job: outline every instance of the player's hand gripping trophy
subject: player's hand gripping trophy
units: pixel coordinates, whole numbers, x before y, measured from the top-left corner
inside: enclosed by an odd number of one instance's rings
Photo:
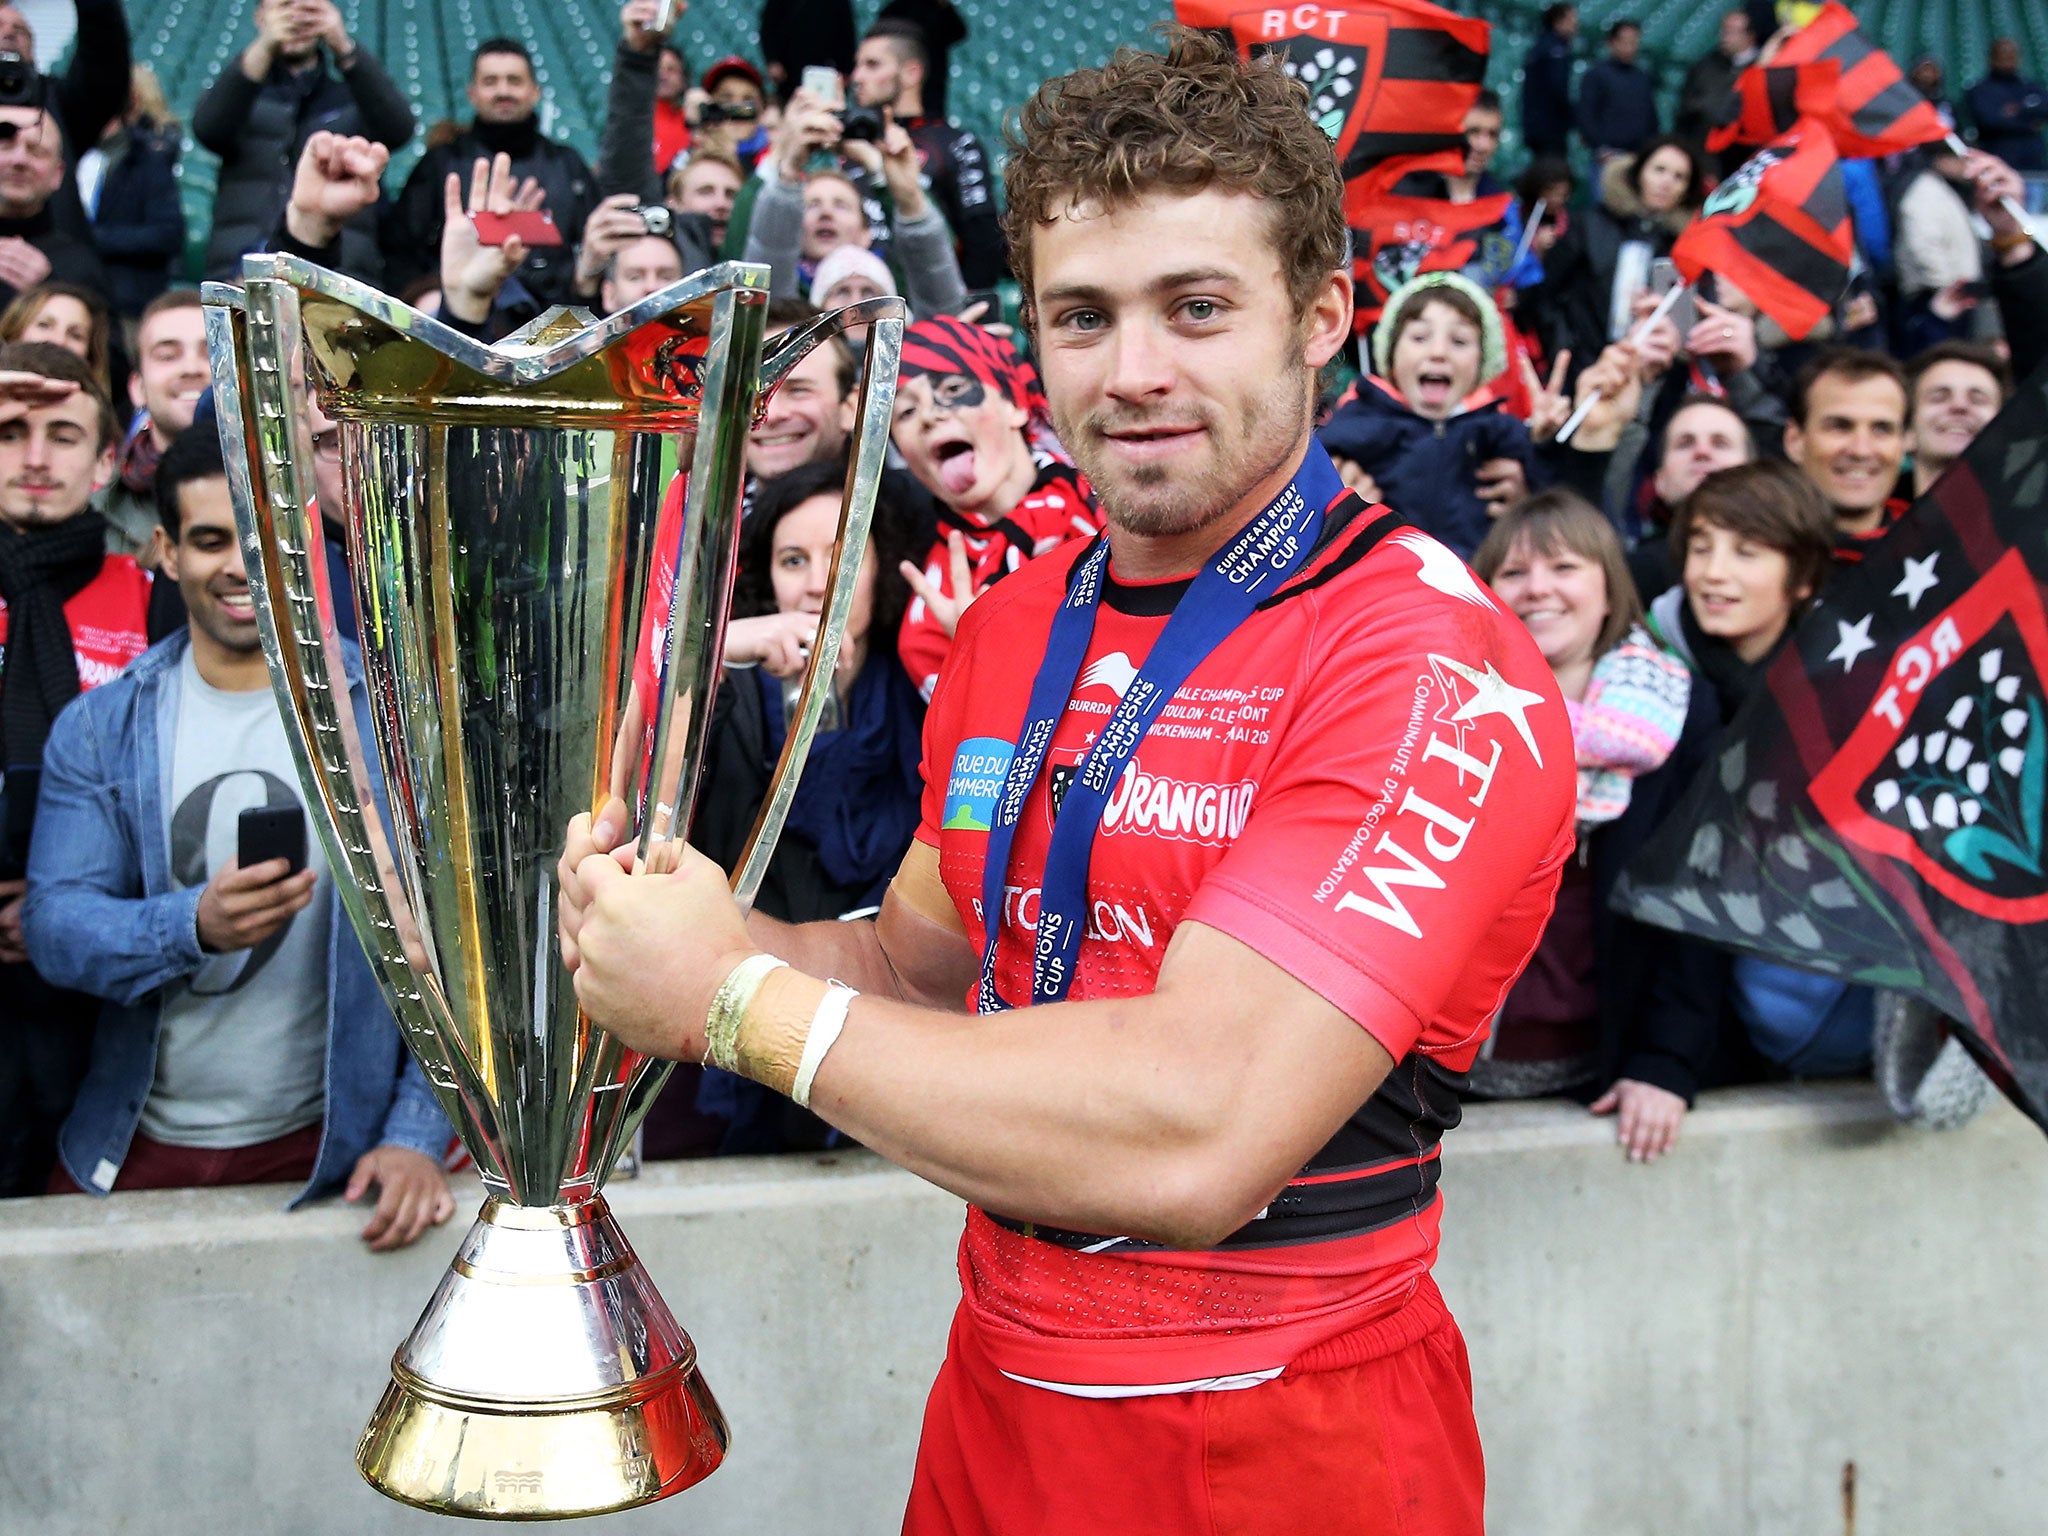
[[[716,686],[733,573],[747,431],[767,397],[800,357],[849,326],[871,324],[832,588],[775,786],[736,885],[743,901],[759,883],[827,695],[883,462],[904,324],[899,299],[870,300],[788,334],[763,358],[768,269],[732,262],[685,279],[602,321],[560,308],[488,347],[365,286],[287,255],[247,259],[244,285],[205,289],[220,427],[270,673],[336,883],[405,1036],[482,1174],[488,1199],[391,1369],[393,1377],[357,1449],[363,1475],[391,1496],[436,1510],[509,1519],[589,1514],[657,1499],[701,1480],[722,1460],[729,1432],[680,1329],[609,1213],[601,1186],[664,1079],[667,1064],[630,1054],[582,1017],[556,944],[555,867],[566,824],[616,794],[632,807],[643,861],[687,829]],[[339,425],[344,504],[317,508],[305,413],[307,387]],[[321,519],[344,526],[361,635],[359,652],[337,633]],[[661,547],[658,516],[667,495],[683,495],[680,541]],[[366,683],[367,711],[351,707],[351,680]]]

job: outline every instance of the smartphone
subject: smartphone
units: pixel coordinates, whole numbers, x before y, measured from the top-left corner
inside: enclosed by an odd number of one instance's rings
[[[239,867],[246,870],[256,865],[284,857],[289,862],[288,875],[300,872],[306,866],[306,824],[303,810],[299,806],[249,808],[242,811],[238,820],[237,859]]]
[[[1652,265],[1649,289],[1661,301],[1666,294],[1684,282],[1671,258],[1656,258]],[[1676,301],[1669,313],[1669,317],[1676,326],[1681,339],[1689,334],[1699,317],[1693,295],[1688,292]]]
[[[498,214],[483,212],[472,213],[468,216],[480,242],[488,246],[501,246],[515,235],[530,248],[559,247],[564,243],[561,233],[545,209]]]
[[[800,88],[815,97],[832,111],[840,111],[845,105],[842,80],[837,70],[828,65],[808,65],[801,71]]]

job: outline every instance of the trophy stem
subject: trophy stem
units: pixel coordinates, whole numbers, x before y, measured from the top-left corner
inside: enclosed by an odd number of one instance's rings
[[[573,1206],[524,1207],[489,1198],[419,1321],[393,1360],[392,1379],[358,1445],[357,1465],[370,1484],[397,1500],[442,1513],[501,1519],[548,1519],[596,1514],[657,1500],[689,1487],[717,1469],[730,1439],[726,1422],[699,1372],[694,1351],[599,1197]]]

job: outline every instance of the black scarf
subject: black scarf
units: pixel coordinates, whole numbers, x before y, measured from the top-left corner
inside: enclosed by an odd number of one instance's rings
[[[488,155],[507,154],[515,161],[531,158],[540,139],[537,115],[530,115],[513,123],[497,124],[477,119],[472,126],[471,133]]]
[[[63,605],[96,577],[105,561],[105,521],[99,514],[85,511],[56,525],[21,531],[0,524],[0,597],[8,605],[4,662],[0,662],[0,766],[39,766],[50,726],[56,715],[80,690],[73,639]]]
[[[1714,691],[1721,723],[1726,725],[1761,682],[1772,661],[1787,642],[1797,622],[1795,618],[1767,655],[1755,662],[1745,662],[1727,641],[1707,634],[1694,618],[1689,601],[1680,601],[1680,628],[1695,663],[1695,669]]]

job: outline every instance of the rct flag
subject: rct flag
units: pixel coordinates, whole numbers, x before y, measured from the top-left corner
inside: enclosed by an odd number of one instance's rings
[[[1915,88],[1888,54],[1874,45],[1860,32],[1853,14],[1843,5],[1830,0],[1810,23],[1794,34],[1770,61],[1773,68],[1832,61],[1839,69],[1835,110],[1826,118],[1840,154],[1849,158],[1880,157],[1946,138],[1949,133],[1932,104]]]
[[[1793,129],[1759,151],[1715,190],[1674,244],[1672,258],[1689,283],[1711,271],[1735,285],[1796,340],[1804,339],[1831,311],[1847,287],[1853,244],[1846,191],[1834,145],[1824,126],[1804,118]]]
[[[2048,571],[2048,367],[2042,368],[1927,495],[1920,498],[1858,565],[1833,569],[1822,595],[1725,732],[1717,756],[1619,883],[1613,904],[1631,916],[1811,972],[1915,994],[1957,1023],[1972,1054],[2025,1112],[2048,1129],[2048,1012],[2040,1003],[2048,962],[2048,618],[2042,594]]]
[[[1490,24],[1417,0],[1369,0],[1361,5],[1256,7],[1225,0],[1175,0],[1175,17],[1188,27],[1229,30],[1244,57],[1263,50],[1281,52],[1287,72],[1310,92],[1312,117],[1330,137],[1346,181],[1370,173],[1398,156],[1402,171],[1431,170],[1461,175],[1464,163],[1463,120],[1483,85],[1489,47]]]

